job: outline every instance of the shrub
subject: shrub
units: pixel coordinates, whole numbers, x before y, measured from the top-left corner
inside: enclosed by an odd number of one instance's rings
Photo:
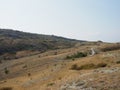
[[[94,69],[95,67],[95,65],[91,63],[92,64],[86,64],[79,67],[78,70],[87,69]]]
[[[66,59],[72,59],[76,58],[85,57],[87,56],[87,54],[82,52],[77,52],[77,53],[70,56],[66,56]]]
[[[8,74],[9,72],[9,71],[6,67],[4,70],[5,74]]]
[[[50,83],[48,84],[46,85],[48,86],[52,86],[56,83]]]
[[[75,61],[74,57],[72,60],[73,61]]]
[[[94,69],[104,67],[108,66],[107,65],[106,63],[100,63],[96,65],[92,63],[88,64],[86,64],[78,67],[77,64],[73,64],[71,67],[72,70],[77,70],[90,69]]]
[[[95,66],[97,67],[99,68],[100,67],[106,67],[108,65],[105,63],[100,63]]]

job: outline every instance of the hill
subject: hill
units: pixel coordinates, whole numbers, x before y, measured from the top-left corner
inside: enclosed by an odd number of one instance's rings
[[[101,41],[95,42],[90,42],[80,43],[85,41],[81,41],[59,37],[51,35],[44,35],[27,33],[18,31],[1,29],[0,32],[0,43],[1,49],[0,47],[1,52],[0,59],[0,90],[119,90],[120,88],[120,43],[106,43]]]
[[[49,50],[60,49],[72,47],[77,43],[80,42],[84,42],[86,41],[81,41],[73,39],[70,39],[62,37],[52,35],[48,35],[36,34],[28,33],[20,31],[13,30],[9,29],[0,29],[0,55],[2,55],[6,53],[13,54],[14,54],[19,51],[27,51],[25,50],[29,51],[27,50],[31,51],[35,51],[44,52]]]

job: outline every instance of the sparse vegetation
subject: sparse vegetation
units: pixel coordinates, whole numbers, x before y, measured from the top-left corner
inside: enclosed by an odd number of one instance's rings
[[[88,55],[85,53],[81,52],[77,52],[77,53],[70,56],[69,55],[65,57],[67,58],[65,59],[73,59],[74,61],[75,58],[86,57]]]

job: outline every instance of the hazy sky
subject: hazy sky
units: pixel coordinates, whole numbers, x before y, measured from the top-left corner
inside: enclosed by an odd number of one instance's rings
[[[116,42],[120,41],[120,0],[0,0],[0,28],[5,28],[14,29],[27,32],[31,32],[43,34],[57,35],[66,37],[71,38],[83,40],[100,40],[112,42]]]

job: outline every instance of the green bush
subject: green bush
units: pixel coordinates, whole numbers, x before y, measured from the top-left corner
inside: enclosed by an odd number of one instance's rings
[[[77,58],[86,57],[88,55],[85,53],[81,52],[77,52],[77,53],[70,56],[69,55],[65,57],[67,58],[65,59],[72,59]]]

